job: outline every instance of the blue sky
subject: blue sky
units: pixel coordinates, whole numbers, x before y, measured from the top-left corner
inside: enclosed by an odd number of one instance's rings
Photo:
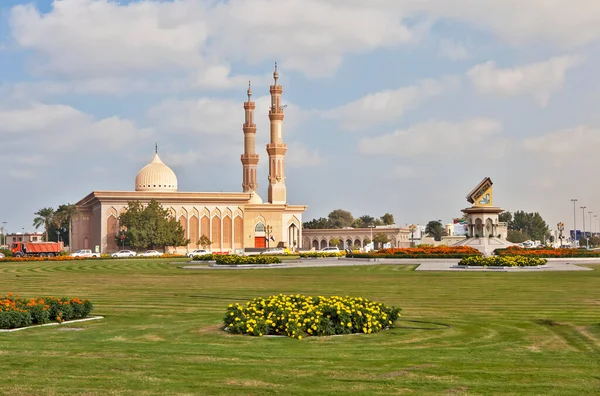
[[[287,170],[288,202],[308,205],[306,220],[326,215],[333,209],[344,208],[356,215],[393,213],[398,224],[423,223],[433,219],[451,220],[466,206],[465,195],[486,175],[495,183],[494,203],[508,210],[539,211],[552,227],[560,220],[572,225],[572,198],[600,214],[600,189],[593,179],[600,163],[600,78],[600,3],[588,1],[444,0],[245,0],[213,1],[2,0],[0,8],[0,221],[6,221],[8,231],[30,230],[34,212],[43,207],[75,202],[93,190],[132,190],[137,171],[150,161],[156,141],[162,158],[178,174],[180,191],[241,191],[242,109],[248,79],[252,80],[257,109],[260,196],[266,197],[267,177],[265,145],[268,139],[268,91],[274,61],[279,62],[286,107],[284,139],[288,145]]]

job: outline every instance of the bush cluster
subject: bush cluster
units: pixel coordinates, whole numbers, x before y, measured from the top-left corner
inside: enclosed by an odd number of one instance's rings
[[[544,258],[529,256],[494,256],[488,257],[472,256],[463,258],[458,264],[460,265],[475,266],[494,266],[517,267],[538,266],[546,264],[547,260]]]
[[[460,258],[472,256],[481,256],[481,252],[474,248],[466,246],[438,246],[422,245],[422,246],[411,248],[398,248],[382,249],[377,252],[367,253],[361,253],[352,255],[357,258],[439,258]]]
[[[341,252],[313,252],[299,253],[300,258],[330,258],[339,257],[343,257],[347,254],[343,251],[339,251]]]
[[[244,256],[238,255],[215,255],[215,260],[216,264],[221,265],[253,264],[277,264],[282,262],[277,256],[261,255]]]
[[[68,320],[80,319],[87,317],[93,308],[93,304],[87,300],[81,300],[77,298],[40,297],[31,299],[22,299],[10,292],[7,296],[0,299],[0,328],[5,329],[17,328],[22,327],[53,322],[61,323]]]
[[[326,297],[321,296],[315,297],[300,295],[280,295],[264,298],[260,297],[248,302],[243,306],[239,304],[230,304],[224,318],[225,329],[236,334],[246,334],[254,336],[273,335],[283,335],[301,340],[305,336],[325,336],[358,333],[364,333],[369,334],[390,328],[400,315],[400,309],[358,297],[342,297],[338,296]]]
[[[5,257],[8,258],[12,257],[12,253],[11,250],[7,249],[0,249],[0,253],[4,254]]]
[[[15,262],[38,261],[64,261],[87,260],[109,259],[113,260],[118,259],[158,259],[163,258],[167,259],[180,258],[186,258],[186,255],[170,254],[165,254],[161,256],[153,257],[133,256],[135,257],[111,257],[110,254],[102,254],[100,258],[92,257],[72,257],[68,255],[62,255],[61,251],[61,255],[53,257],[23,257],[19,258],[15,257],[10,257],[7,255],[5,259],[0,258],[0,262]]]
[[[493,252],[497,255],[504,256],[512,256],[516,255],[529,256],[553,258],[568,257],[600,257],[600,251],[580,249],[562,248],[524,248],[513,246],[507,248],[497,249]]]

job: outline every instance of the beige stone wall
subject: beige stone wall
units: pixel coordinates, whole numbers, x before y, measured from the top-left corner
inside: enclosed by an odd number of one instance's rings
[[[356,228],[334,229],[302,229],[303,250],[311,249],[318,250],[324,247],[331,246],[330,241],[336,237],[341,241],[340,245],[344,249],[350,240],[352,245],[357,245],[364,248],[366,239],[372,240],[375,235],[379,233],[385,234],[390,241],[392,247],[410,247],[410,232],[408,228],[392,227],[383,227],[379,228]]]

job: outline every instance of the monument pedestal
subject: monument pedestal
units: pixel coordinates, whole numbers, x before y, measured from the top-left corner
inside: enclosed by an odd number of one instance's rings
[[[485,178],[477,186],[467,197],[469,203],[473,204],[473,206],[462,210],[465,215],[467,222],[467,238],[456,243],[452,246],[469,246],[477,249],[487,256],[492,255],[494,250],[500,248],[506,248],[513,245],[505,239],[506,229],[502,230],[499,223],[499,214],[503,212],[503,209],[492,205],[492,183],[490,178]]]

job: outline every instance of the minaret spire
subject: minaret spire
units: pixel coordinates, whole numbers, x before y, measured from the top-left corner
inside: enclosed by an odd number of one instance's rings
[[[284,106],[281,106],[281,97],[283,90],[282,86],[278,84],[279,75],[277,66],[277,62],[273,73],[274,85],[270,85],[271,103],[271,107],[269,111],[270,127],[270,142],[267,146],[267,152],[269,156],[269,174],[268,203],[285,204],[286,202],[285,170],[284,163],[287,146],[283,142],[282,131],[282,127],[284,116]]]
[[[251,82],[249,81],[247,93],[248,101],[244,103],[245,115],[245,122],[243,126],[244,138],[244,153],[241,157],[241,161],[243,166],[243,180],[242,187],[244,192],[255,192],[258,187],[257,178],[257,166],[259,158],[255,148],[256,126],[254,122],[254,118],[255,102],[251,101],[252,92],[251,87]]]

